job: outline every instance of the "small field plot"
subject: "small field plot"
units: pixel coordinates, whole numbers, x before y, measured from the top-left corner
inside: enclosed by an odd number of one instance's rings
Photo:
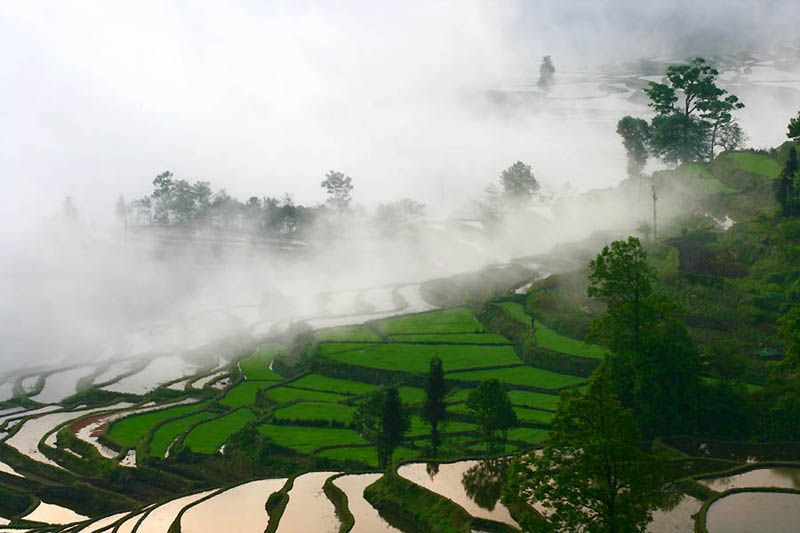
[[[495,304],[507,311],[516,320],[526,325],[531,325],[531,317],[527,314],[526,314],[522,305],[518,303],[514,302],[500,302]]]
[[[511,344],[511,341],[500,335],[489,333],[453,333],[449,334],[415,334],[393,335],[392,339],[397,342],[403,342],[416,343],[420,342],[429,343],[483,344]]]
[[[202,408],[200,404],[191,404],[173,407],[131,416],[118,420],[112,423],[109,429],[109,437],[116,442],[124,447],[134,447],[143,436],[146,435],[151,428],[160,422],[168,419],[183,415]]]
[[[289,421],[334,421],[347,425],[349,424],[356,409],[350,406],[340,404],[324,402],[301,402],[279,409],[274,412],[275,419]]]
[[[367,444],[355,430],[345,429],[277,425],[269,424],[264,424],[257,427],[260,433],[268,437],[278,445],[297,450],[304,453],[311,453],[322,446],[331,446],[361,444]]]
[[[246,379],[251,380],[280,381],[286,379],[269,369],[269,365],[274,358],[285,350],[285,346],[278,344],[263,344],[256,352],[244,359],[239,363],[242,372]]]
[[[300,400],[311,401],[336,402],[348,399],[348,396],[334,393],[291,388],[287,386],[282,386],[267,390],[264,394],[272,401],[279,403],[287,403]]]
[[[521,363],[512,346],[445,345],[405,344],[388,343],[376,345],[363,345],[359,348],[339,353],[330,353],[325,348],[332,345],[324,344],[320,346],[322,355],[340,362],[359,366],[414,373],[428,372],[430,360],[436,354],[442,359],[445,371],[493,366],[517,364]]]
[[[417,415],[413,415],[411,418],[411,426],[405,437],[415,437],[430,436],[430,426],[426,423]],[[443,432],[447,434],[459,432],[471,432],[476,431],[477,427],[475,423],[460,421],[448,421]]]
[[[425,393],[424,389],[416,387],[402,386],[397,389],[402,400],[406,404],[411,405],[415,405],[420,404],[424,401],[425,397]]]
[[[335,460],[349,460],[358,461],[369,465],[373,467],[377,467],[377,453],[374,446],[365,446],[361,447],[346,447],[334,448],[323,450],[316,454],[317,456]],[[410,448],[398,447],[394,452],[391,460],[396,461],[417,457],[421,452]]]
[[[179,419],[168,422],[158,427],[153,434],[149,445],[148,454],[157,457],[164,457],[169,447],[175,439],[186,431],[195,424],[214,417],[215,414],[208,412],[199,412]]]
[[[547,409],[552,411],[556,410],[559,399],[558,395],[538,393],[534,392],[519,390],[512,390],[508,392],[512,404],[543,409]]]
[[[529,366],[519,367],[451,373],[447,374],[447,378],[453,379],[474,381],[478,382],[493,378],[497,379],[508,384],[550,389],[555,389],[585,383],[588,379],[580,377],[567,375]]]
[[[374,332],[369,328],[360,324],[359,326],[347,326],[322,329],[314,332],[314,337],[319,341],[338,341],[361,342],[380,342],[382,339]]]
[[[232,434],[238,431],[248,423],[255,419],[255,415],[248,409],[240,409],[224,416],[198,425],[187,434],[184,443],[193,451],[198,453],[209,454],[216,453]]]
[[[583,341],[567,337],[559,334],[537,321],[535,324],[535,337],[538,345],[544,348],[568,354],[585,357],[602,359],[607,353],[605,349],[599,346],[587,343]]]
[[[545,429],[521,427],[509,430],[507,438],[510,440],[533,444],[537,444],[547,439],[549,435],[549,431]]]
[[[543,424],[549,424],[555,414],[554,412],[532,409],[521,407],[514,407],[515,412],[520,422],[538,423]]]
[[[475,333],[484,331],[483,327],[473,316],[472,311],[466,308],[449,309],[387,319],[376,322],[377,327],[387,334],[430,333]]]
[[[311,374],[291,383],[291,387],[305,388],[331,392],[349,395],[360,395],[369,393],[378,389],[379,387],[370,384],[329,377],[318,374]]]
[[[245,381],[229,389],[224,398],[219,401],[220,404],[232,407],[237,407],[253,405],[258,391],[260,389],[270,385],[270,382],[256,381]]]
[[[736,162],[743,169],[753,173],[767,176],[771,178],[777,178],[782,169],[779,163],[765,155],[755,153],[743,152],[736,153],[729,153],[724,156]]]

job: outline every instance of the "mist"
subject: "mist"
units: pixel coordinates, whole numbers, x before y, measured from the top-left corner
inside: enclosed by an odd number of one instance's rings
[[[179,336],[152,348],[169,351],[240,331],[235,319],[218,311],[241,305],[261,305],[265,320],[291,320],[319,314],[319,294],[417,282],[541,252],[600,229],[623,230],[642,216],[637,208],[609,204],[596,211],[565,210],[558,221],[544,216],[535,227],[518,226],[518,238],[495,239],[452,221],[475,216],[475,203],[503,169],[520,159],[531,165],[547,196],[555,197],[614,186],[625,178],[625,155],[614,125],[624,115],[648,116],[646,102],[631,88],[608,93],[609,75],[656,75],[664,70],[644,71],[642,60],[678,61],[701,54],[728,64],[739,54],[797,59],[797,14],[791,2],[569,2],[434,2],[380,3],[376,2],[147,2],[125,5],[97,2],[25,2],[0,5],[0,77],[0,141],[0,245],[4,251],[0,267],[0,370],[42,362],[62,364],[136,352],[119,339],[156,325],[189,323]],[[167,169],[189,181],[204,180],[238,198],[291,193],[300,204],[315,205],[326,200],[319,184],[328,170],[339,170],[354,178],[353,202],[366,213],[350,234],[328,242],[319,234],[303,250],[283,252],[258,241],[212,244],[197,239],[175,244],[132,230],[127,236],[114,218],[114,203],[121,194],[129,201],[149,193],[154,176]],[[739,116],[753,147],[775,146],[784,140],[784,124],[800,106],[800,88],[795,77],[760,84],[732,76],[721,85],[739,95],[748,106]],[[378,205],[405,197],[427,204],[424,232],[391,240],[368,231],[368,216]],[[556,66],[556,85],[546,99],[535,90],[540,59],[550,54]],[[60,213],[67,195],[78,208],[78,222],[66,225]]]

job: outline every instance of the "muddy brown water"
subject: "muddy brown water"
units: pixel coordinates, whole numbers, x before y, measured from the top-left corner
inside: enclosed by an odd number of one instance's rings
[[[397,532],[401,531],[390,525],[379,515],[377,511],[363,496],[364,489],[379,479],[383,474],[376,474],[346,475],[335,479],[332,483],[347,495],[349,508],[355,519],[355,523],[350,533],[366,533]]]
[[[694,530],[694,520],[693,516],[699,511],[703,503],[702,501],[687,495],[681,495],[679,500],[668,509],[659,509],[653,512],[652,521],[646,528],[647,533],[677,533],[690,532]]]
[[[716,491],[721,492],[733,488],[744,488],[767,487],[789,488],[800,489],[800,468],[779,467],[777,468],[761,468],[730,476],[700,480],[701,483]],[[800,531],[800,525],[797,530]]]
[[[268,523],[268,516],[265,508],[266,502],[270,494],[279,490],[285,483],[287,479],[268,479],[255,481],[243,484],[223,492],[188,509],[181,518],[180,524],[182,533],[205,533],[209,532],[244,533],[263,533]]]
[[[314,472],[301,475],[294,480],[293,486],[289,493],[289,501],[278,526],[277,533],[337,533],[340,523],[336,516],[333,505],[324,493],[322,488],[326,479],[336,472]]]
[[[796,533],[800,530],[800,494],[771,493],[763,492],[733,493],[716,501],[709,507],[706,522],[709,533]]]
[[[137,529],[137,533],[162,533],[168,530],[170,526],[180,511],[188,505],[214,492],[213,490],[207,491],[182,497],[163,504],[152,510],[142,522]]]
[[[399,475],[425,488],[452,500],[473,516],[492,520],[519,527],[507,508],[499,502],[500,492],[502,488],[503,471],[495,471],[490,462],[482,461],[463,461],[455,463],[440,464],[436,473],[424,463],[414,463],[401,466],[398,470]]]

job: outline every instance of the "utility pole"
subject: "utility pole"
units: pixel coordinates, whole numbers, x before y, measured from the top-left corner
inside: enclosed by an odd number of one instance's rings
[[[657,218],[657,196],[655,186],[651,185],[652,192],[653,206],[653,237],[655,242],[657,238],[657,224],[656,226]]]

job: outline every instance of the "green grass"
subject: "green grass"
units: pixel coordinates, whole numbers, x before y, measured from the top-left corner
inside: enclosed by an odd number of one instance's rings
[[[308,421],[317,420],[337,421],[345,424],[349,424],[356,409],[350,406],[339,404],[323,402],[300,402],[281,409],[277,409],[274,413],[275,418],[279,420],[304,420]]]
[[[359,326],[350,326],[322,329],[314,332],[315,338],[319,341],[334,341],[371,342],[369,341],[379,342],[382,340],[378,335],[369,328],[360,324]]]
[[[254,404],[258,390],[272,384],[271,382],[255,381],[245,381],[229,389],[227,393],[223,399],[219,401],[220,404],[232,407],[250,406]]]
[[[200,404],[191,404],[189,405],[183,405],[131,416],[119,420],[112,423],[109,432],[109,437],[114,441],[124,447],[134,447],[144,435],[148,433],[150,429],[161,421],[183,415],[201,408]]]
[[[430,426],[426,423],[417,415],[413,415],[411,418],[411,426],[405,437],[415,437],[428,436],[430,433]],[[476,430],[476,425],[470,422],[456,421],[449,421],[446,425],[445,432],[450,433]]]
[[[304,453],[312,453],[315,449],[325,446],[356,444],[365,444],[366,442],[355,430],[332,428],[308,427],[262,424],[257,429],[260,433],[268,437],[278,445],[297,450]]]
[[[537,321],[535,324],[535,337],[538,345],[544,348],[568,354],[585,357],[602,359],[606,355],[606,350],[599,346],[587,343],[583,341],[570,338],[559,334]]]
[[[513,318],[520,322],[527,325],[531,325],[531,317],[527,314],[526,314],[522,305],[518,303],[514,302],[500,302],[496,304],[511,314]]]
[[[278,403],[287,403],[298,400],[321,401],[328,401],[335,402],[347,399],[347,396],[333,393],[295,389],[283,386],[268,390],[265,394],[271,400]]]
[[[415,405],[420,404],[424,401],[425,397],[425,393],[424,389],[415,387],[406,386],[402,386],[397,389],[402,400],[406,404],[411,405]]]
[[[489,370],[468,371],[448,374],[447,378],[460,380],[481,381],[496,378],[505,383],[516,385],[522,385],[541,388],[555,389],[586,382],[586,378],[567,375],[529,366],[518,367]]]
[[[512,390],[508,393],[512,404],[534,407],[555,411],[560,397],[557,395],[546,394],[520,390]]]
[[[712,176],[708,169],[708,163],[685,163],[680,166],[680,170],[688,177],[703,179],[711,178]]]
[[[753,173],[767,176],[771,178],[777,178],[783,168],[774,160],[766,155],[747,152],[737,152],[726,154],[727,157],[733,160],[743,169]]]
[[[377,467],[377,456],[375,447],[370,446],[368,447],[349,447],[335,448],[324,450],[315,455],[334,460],[353,460],[368,464],[373,467]],[[394,452],[392,459],[395,462],[416,457],[419,455],[419,451],[408,448],[398,447]]]
[[[523,422],[550,424],[551,421],[555,413],[551,412],[525,408],[521,407],[515,407],[514,409],[517,416],[520,421]]]
[[[205,454],[212,454],[216,453],[232,434],[238,431],[248,423],[256,418],[254,414],[248,409],[240,409],[229,414],[217,419],[198,425],[187,434],[184,443],[194,452]]]
[[[439,345],[390,344],[352,346],[351,350],[346,352],[332,353],[326,350],[327,344],[320,345],[322,355],[337,361],[354,365],[390,370],[417,373],[428,372],[430,359],[437,354],[443,361],[445,371],[499,365],[517,364],[521,363],[512,346]]]
[[[244,376],[249,380],[256,380],[279,381],[286,379],[269,369],[270,362],[278,355],[285,351],[285,347],[280,344],[265,344],[260,346],[258,350],[246,358],[240,361],[239,365]]]
[[[537,444],[547,439],[549,435],[549,431],[544,429],[519,427],[509,430],[508,435],[508,439],[511,440],[525,442],[531,444]]]
[[[460,343],[467,344],[474,343],[511,344],[511,341],[500,335],[489,333],[452,333],[450,334],[418,334],[396,335],[392,336],[393,340],[400,342],[421,342],[444,343]]]
[[[379,387],[370,384],[340,379],[317,374],[311,374],[291,383],[292,386],[312,389],[324,391],[329,391],[341,394],[345,394],[360,395],[369,393],[378,389]]]
[[[762,389],[762,386],[749,383],[744,383],[747,392],[750,393],[755,392]],[[713,377],[705,376],[701,379],[708,383],[715,383],[719,381],[719,379]]]
[[[460,389],[457,389],[453,391],[446,396],[445,400],[450,403],[455,402],[461,402],[466,401],[470,393],[474,389],[468,388],[464,388]]]
[[[454,308],[439,311],[435,311],[414,315],[410,315],[387,319],[376,322],[377,327],[387,334],[430,333],[467,333],[484,332],[484,327],[474,319],[471,309],[463,308]]]
[[[707,192],[712,195],[722,193],[727,194],[738,193],[737,189],[732,188],[724,184],[716,178],[710,177],[709,178],[701,179],[700,182],[702,184],[706,187]]]
[[[209,419],[215,416],[212,412],[201,412],[176,420],[168,422],[162,425],[154,432],[149,445],[148,453],[150,456],[163,457],[170,445],[177,437],[185,432],[191,426],[201,421]]]

